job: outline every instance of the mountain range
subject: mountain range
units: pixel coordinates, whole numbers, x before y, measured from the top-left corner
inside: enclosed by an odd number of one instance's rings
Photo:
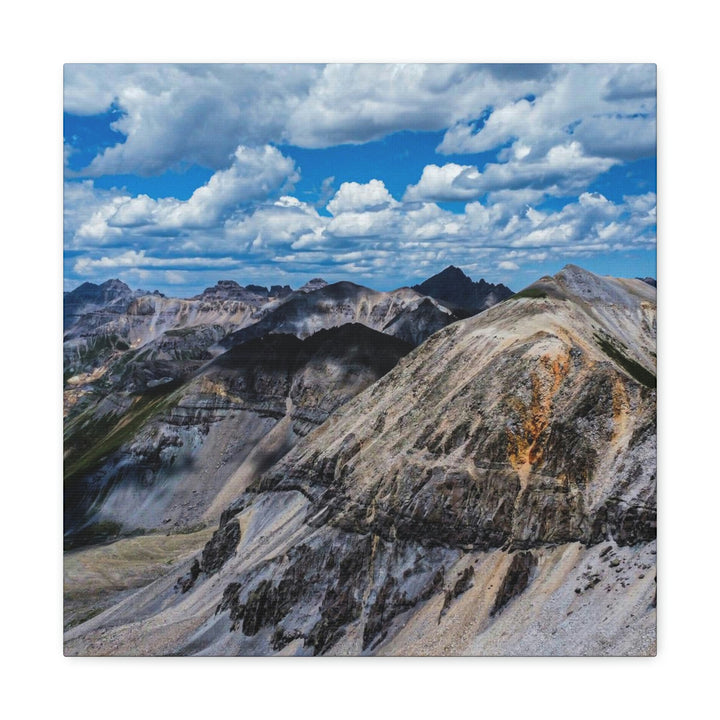
[[[415,287],[380,293],[348,282],[327,284],[317,278],[304,288],[241,286],[226,280],[189,301],[135,292],[115,281],[65,294],[65,654],[256,655],[645,655],[655,653],[656,453],[656,288],[646,280],[602,277],[570,265],[514,294],[502,285],[474,282],[453,266]]]

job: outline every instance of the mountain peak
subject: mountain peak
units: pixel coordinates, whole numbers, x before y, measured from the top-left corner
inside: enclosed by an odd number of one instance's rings
[[[570,300],[591,306],[594,312],[610,312],[613,307],[640,308],[643,302],[655,303],[656,291],[652,285],[639,279],[618,278],[610,276],[601,276],[576,265],[568,264],[553,276],[544,276],[519,292],[516,297],[521,298],[544,298],[548,297],[565,300]]]
[[[456,266],[450,265],[440,272],[418,285],[413,286],[413,289],[422,294],[452,303],[458,307],[476,310],[484,310],[514,294],[510,289],[501,284],[495,285],[487,282],[483,279],[475,282]]]
[[[110,290],[122,292],[132,292],[130,287],[126,283],[116,278],[114,279],[110,279],[101,284],[99,287],[104,290]]]
[[[431,280],[439,278],[456,279],[461,281],[466,280],[473,281],[461,269],[453,265],[448,265],[445,269],[428,279]]]
[[[208,299],[231,300],[256,301],[258,297],[263,298],[267,298],[268,292],[267,288],[254,285],[243,287],[233,280],[219,280],[214,286],[207,288],[199,295],[192,299]]]
[[[601,276],[575,265],[566,265],[560,272],[555,275],[554,279],[564,293],[568,295],[582,300],[614,305],[636,306],[642,296],[653,294],[650,284],[638,287],[639,283],[633,280],[625,280],[608,276]]]
[[[329,284],[324,279],[320,278],[314,278],[298,289],[298,292],[309,293],[325,287]]]

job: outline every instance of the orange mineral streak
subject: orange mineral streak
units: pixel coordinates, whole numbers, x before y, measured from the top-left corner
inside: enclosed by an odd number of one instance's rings
[[[539,358],[537,370],[530,373],[532,391],[529,406],[518,399],[514,399],[513,408],[518,414],[523,422],[518,433],[508,432],[508,456],[511,466],[520,474],[521,486],[525,487],[529,474],[535,466],[542,462],[544,451],[543,433],[550,424],[554,399],[570,369],[570,359],[569,352],[552,355],[546,354]]]

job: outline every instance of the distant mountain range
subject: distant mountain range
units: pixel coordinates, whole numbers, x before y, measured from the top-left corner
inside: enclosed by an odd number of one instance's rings
[[[256,655],[484,655],[653,654],[655,646],[656,416],[656,288],[646,280],[607,278],[570,265],[514,294],[502,285],[474,282],[453,266],[413,288],[380,292],[348,282],[328,284],[318,278],[297,291],[222,281],[192,299],[179,299],[132,291],[119,280],[66,292],[64,474],[66,564],[65,592],[65,654]]]

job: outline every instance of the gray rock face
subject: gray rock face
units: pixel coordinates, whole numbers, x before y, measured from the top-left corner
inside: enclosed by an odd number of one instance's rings
[[[217,572],[228,560],[233,555],[240,540],[241,532],[237,520],[231,520],[219,528],[204,548],[200,565],[201,570],[209,576]]]
[[[328,284],[324,279],[320,278],[314,278],[300,288],[299,288],[298,292],[305,293],[309,293],[323,288],[327,286]]]
[[[531,551],[522,551],[513,555],[512,560],[498,592],[492,609],[490,614],[494,615],[501,611],[508,603],[512,599],[522,593],[527,587],[530,581],[532,573],[537,566],[537,560]]]
[[[63,317],[65,329],[69,328],[76,320],[84,314],[109,306],[113,309],[109,312],[121,312],[126,308],[129,301],[134,295],[133,291],[122,281],[115,279],[111,279],[99,285],[88,282],[82,284],[72,291],[64,293],[63,302],[64,310]]]
[[[251,284],[244,287],[232,280],[220,280],[216,285],[205,289],[201,294],[192,299],[197,300],[239,300],[250,303],[260,304],[266,302],[272,298],[282,298],[292,293],[292,289],[288,286],[272,285],[269,291],[267,287]]]

